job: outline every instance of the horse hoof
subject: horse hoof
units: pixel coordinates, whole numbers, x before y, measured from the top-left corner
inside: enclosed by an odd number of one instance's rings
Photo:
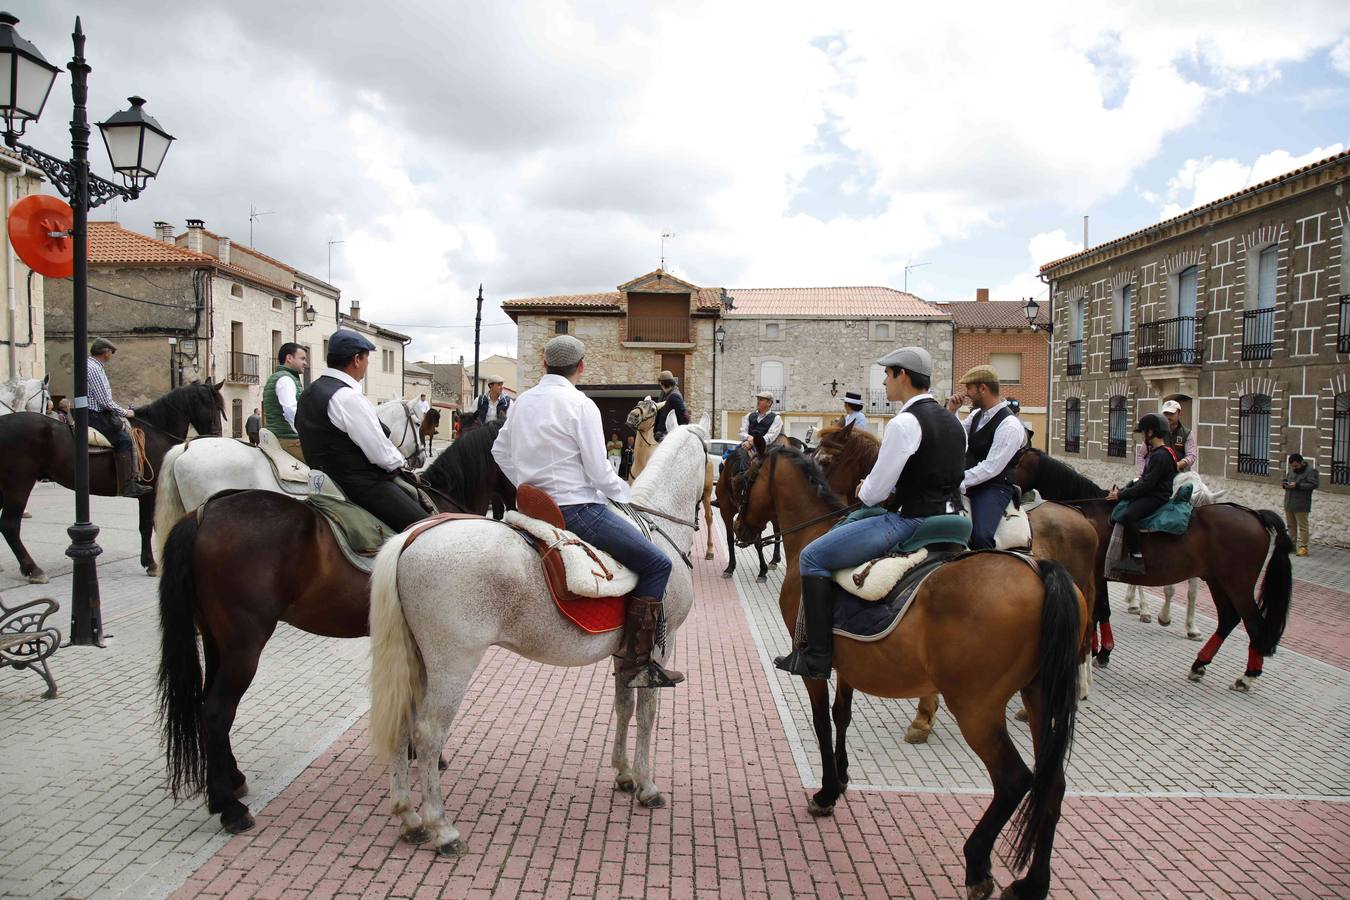
[[[38,571],[26,576],[29,583],[32,584],[47,584],[49,580],[47,575],[43,571]]]
[[[721,573],[723,578],[730,579],[734,577],[733,571],[729,570],[725,570]]]
[[[1197,631],[1187,631],[1187,638],[1190,640],[1197,641],[1201,640],[1203,635]]]
[[[443,772],[447,771],[449,767],[448,761],[442,754],[438,759],[438,771]]]
[[[1025,722],[1029,721],[1029,712],[1024,706],[1015,713],[1015,719],[1020,722]]]
[[[150,577],[160,577],[160,567],[156,564],[146,567],[146,575]]]
[[[415,828],[403,831],[401,835],[401,839],[408,844],[419,845],[427,842],[431,837],[431,833],[429,829],[424,826],[419,826]]]
[[[1236,679],[1234,683],[1229,686],[1229,690],[1238,693],[1250,693],[1252,686],[1252,681],[1244,676]]]
[[[1171,618],[1164,618],[1161,614],[1158,618],[1158,624],[1165,627],[1170,626],[1171,622]]]
[[[907,743],[912,744],[922,744],[927,742],[931,733],[931,729],[924,729],[914,726],[910,726],[907,730],[904,738]]]
[[[1096,659],[1095,664],[1098,668],[1104,668],[1108,667],[1111,653],[1114,648],[1102,648],[1099,652]]]
[[[714,559],[714,554],[711,552],[707,552],[705,555],[705,560],[710,560]]]
[[[629,775],[619,775],[616,779],[616,788],[625,793],[632,794],[636,792],[637,785],[635,779]]]
[[[818,804],[813,797],[808,803],[808,813],[815,818],[821,818],[833,816],[834,811],[834,803],[827,806],[823,806]]]
[[[1137,604],[1127,605],[1127,613],[1137,613],[1140,611],[1140,607]]]
[[[227,821],[222,814],[222,824],[225,830],[232,834],[241,834],[252,830],[255,826],[255,820],[245,807],[242,815]]]
[[[1150,623],[1152,620],[1151,614],[1140,614],[1139,621],[1142,623]]]
[[[1206,670],[1204,667],[1200,667],[1189,672],[1187,676],[1188,680],[1192,682],[1200,682],[1205,674]]]
[[[638,794],[638,802],[644,807],[650,809],[658,809],[666,807],[666,798],[659,792],[654,791],[649,797],[644,797]]]
[[[755,577],[757,583],[767,583],[767,575],[759,575]]]
[[[446,857],[457,857],[465,855],[468,851],[468,844],[459,837],[447,843],[439,846],[435,849],[438,855]]]
[[[998,888],[997,884],[991,876],[983,881],[974,885],[967,885],[967,896],[968,900],[986,900],[991,897]]]
[[[235,799],[242,800],[248,796],[249,790],[246,780],[235,787],[234,794]]]

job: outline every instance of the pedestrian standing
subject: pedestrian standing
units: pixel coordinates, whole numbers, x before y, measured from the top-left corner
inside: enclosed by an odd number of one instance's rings
[[[260,438],[261,419],[260,408],[255,407],[254,411],[247,419],[245,425],[245,430],[250,443],[255,446],[259,444]]]
[[[1289,466],[1281,485],[1285,491],[1284,510],[1289,533],[1297,546],[1297,555],[1302,558],[1308,556],[1309,518],[1313,491],[1319,487],[1319,473],[1298,453],[1291,453],[1288,458]]]

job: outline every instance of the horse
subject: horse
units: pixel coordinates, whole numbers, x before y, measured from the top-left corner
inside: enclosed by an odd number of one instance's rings
[[[1263,659],[1275,652],[1286,626],[1292,591],[1292,567],[1289,556],[1294,547],[1281,516],[1271,510],[1256,510],[1226,502],[1195,507],[1186,532],[1181,535],[1144,533],[1142,545],[1147,572],[1141,576],[1126,576],[1114,580],[1145,586],[1162,586],[1197,577],[1205,581],[1215,602],[1219,619],[1217,629],[1199,652],[1188,676],[1193,682],[1201,680],[1218,649],[1240,621],[1250,637],[1246,671],[1229,688],[1240,693],[1250,691],[1263,670]],[[1113,527],[1109,517],[1115,504],[1105,499],[1107,492],[1066,464],[1034,448],[1023,451],[1012,474],[1013,481],[1025,490],[1036,489],[1044,496],[1078,507],[1097,531],[1098,544],[1094,567],[1096,586],[1094,622],[1102,631],[1098,664],[1104,666],[1114,644],[1110,630],[1105,561]]]
[[[1212,504],[1225,491],[1211,491],[1198,474],[1191,470],[1177,474],[1174,480],[1174,497],[1186,484],[1192,487],[1191,503],[1194,507]],[[1139,585],[1128,585],[1125,598],[1128,612],[1138,614],[1141,622],[1148,623],[1153,620],[1148,595]],[[1187,597],[1185,621],[1187,639],[1198,640],[1203,636],[1195,623],[1195,615],[1199,578],[1193,577],[1187,580]],[[1160,625],[1168,627],[1171,623],[1171,610],[1175,594],[1175,585],[1164,586],[1164,601],[1157,618]]]
[[[49,375],[40,379],[36,378],[24,380],[11,380],[0,384],[0,416],[18,412],[30,412],[45,414],[51,409],[52,399],[49,387]]]
[[[0,457],[7,461],[0,469],[0,501],[4,506],[0,518],[0,529],[19,563],[21,572],[32,583],[47,583],[47,576],[26,551],[20,536],[20,521],[31,491],[38,479],[47,478],[74,489],[75,437],[71,426],[56,419],[27,411],[0,417]],[[159,467],[167,451],[187,438],[189,427],[204,435],[219,435],[226,410],[220,392],[222,384],[196,383],[176,388],[148,405],[135,408],[131,425],[143,435],[148,481],[154,487]],[[92,451],[89,460],[89,482],[91,494],[116,497],[121,492],[112,451]],[[155,493],[139,497],[140,562],[149,576],[159,574],[152,546],[153,516]]]
[[[722,574],[724,578],[733,578],[737,565],[737,557],[734,551],[734,519],[740,503],[737,491],[737,476],[749,466],[749,453],[739,446],[724,462],[715,487],[715,502],[724,528],[728,550],[728,563]],[[759,569],[755,579],[759,583],[766,583],[768,570],[781,564],[781,541],[774,539],[772,558],[766,562],[763,551],[763,545],[757,542],[755,547],[759,562]]]
[[[280,621],[321,637],[355,638],[369,635],[369,576],[347,561],[319,512],[287,495],[263,490],[242,490],[220,494],[174,525],[165,541],[159,607],[162,636],[158,688],[161,722],[170,786],[175,796],[206,793],[208,808],[232,834],[247,831],[255,824],[247,806],[240,802],[247,792],[246,779],[234,759],[229,736],[239,703],[251,684],[264,648]],[[438,456],[424,477],[428,483],[446,488],[429,492],[440,510],[481,514],[488,508],[492,486],[503,476],[490,454],[497,428],[489,426],[460,439]],[[198,654],[195,632],[200,632],[206,671]]]
[[[412,844],[431,840],[440,854],[458,855],[467,849],[456,827],[447,819],[439,776],[427,767],[421,769],[421,812],[414,811],[405,747],[411,738],[419,759],[440,751],[481,658],[490,646],[501,646],[535,661],[562,666],[587,666],[619,652],[622,632],[583,633],[559,612],[542,580],[540,561],[534,548],[491,521],[460,520],[433,527],[406,548],[402,539],[388,541],[376,560],[371,589],[371,746],[382,760],[390,761],[392,813],[400,818],[400,835]],[[658,543],[672,560],[673,568],[665,595],[665,638],[652,655],[664,662],[693,603],[693,576],[682,555],[695,531],[695,522],[682,519],[699,495],[704,481],[707,433],[700,424],[673,428],[633,487],[634,502],[660,513]],[[637,738],[633,762],[627,756],[627,730],[635,709],[634,690],[615,677],[616,728],[611,760],[618,786],[649,808],[666,804],[652,777],[650,746],[659,703],[657,690],[636,690]]]
[[[654,436],[654,427],[657,417],[665,407],[665,402],[657,402],[647,395],[629,413],[626,419],[626,425],[635,432],[633,459],[630,475],[630,481],[635,481],[659,445]],[[674,419],[667,418],[667,434],[673,425]]]
[[[433,440],[438,431],[441,419],[441,411],[433,406],[425,414],[419,428],[419,439],[426,459],[430,459],[433,451]]]
[[[1087,604],[1064,568],[1054,560],[1026,561],[1005,552],[976,552],[947,563],[929,575],[915,595],[901,624],[880,640],[865,642],[835,637],[833,662],[842,685],[879,697],[918,697],[942,693],[968,744],[985,765],[993,786],[993,799],[965,843],[965,882],[969,897],[988,898],[996,889],[990,855],[998,835],[1027,797],[1014,823],[1012,870],[1031,864],[1025,876],[1011,884],[1003,896],[1044,898],[1051,880],[1051,853],[1065,787],[1064,768],[1075,729],[1079,662],[1087,631]],[[755,462],[747,474],[736,534],[744,541],[754,540],[770,520],[777,521],[791,557],[830,528],[830,516],[845,509],[814,460],[792,448],[776,447]],[[822,786],[807,806],[812,816],[830,815],[846,785],[832,755],[830,718],[816,716],[815,726],[823,768]],[[1007,733],[1005,706],[1019,690],[1029,710],[1035,754],[1034,769],[1028,769]],[[780,611],[790,634],[797,623],[799,595],[786,594]],[[828,682],[817,681],[814,688],[828,699]]]
[[[376,416],[389,433],[390,440],[413,469],[421,468],[425,462],[420,433],[423,417],[414,401],[394,399],[376,405]]]

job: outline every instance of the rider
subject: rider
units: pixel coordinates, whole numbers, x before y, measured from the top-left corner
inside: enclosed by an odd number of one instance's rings
[[[429,514],[413,496],[394,481],[405,473],[405,458],[386,436],[374,408],[359,388],[369,366],[369,352],[376,347],[360,333],[345,329],[334,332],[329,338],[325,371],[300,398],[294,418],[305,458],[311,467],[322,471],[336,482],[348,498],[398,532]]]
[[[86,365],[89,425],[108,439],[113,448],[116,471],[121,496],[134,498],[150,494],[152,487],[139,482],[132,439],[123,426],[122,419],[135,418],[134,410],[122,407],[113,399],[109,381],[105,370],[117,349],[113,342],[98,337],[92,343]]]
[[[503,379],[498,376],[488,376],[488,393],[479,396],[475,402],[476,420],[479,425],[486,425],[490,421],[504,422],[508,415],[512,399],[503,390]],[[491,411],[492,419],[489,418],[489,409]]]
[[[606,461],[601,414],[595,402],[575,388],[584,372],[585,345],[572,335],[558,335],[544,345],[545,376],[516,400],[517,412],[508,419],[492,446],[492,455],[509,480],[515,485],[530,484],[547,493],[560,507],[568,530],[608,553],[635,572],[639,581],[627,603],[622,654],[615,657],[615,676],[633,688],[670,687],[684,680],[683,674],[666,669],[650,657],[663,612],[662,600],[671,571],[671,560],[633,526],[609,507],[606,500],[631,501],[630,488]]]
[[[887,399],[904,404],[887,425],[876,462],[857,490],[858,499],[868,505],[886,504],[891,511],[884,515],[863,519],[836,528],[806,545],[799,556],[807,645],[775,660],[777,668],[806,678],[827,679],[832,669],[833,628],[833,571],[859,565],[883,555],[912,536],[926,518],[958,510],[965,437],[960,421],[929,394],[933,358],[921,347],[903,347],[877,361],[886,369],[885,384]]]
[[[749,451],[753,449],[753,439],[756,435],[762,438],[766,446],[773,446],[781,436],[783,424],[782,418],[772,411],[773,393],[766,391],[761,391],[756,394],[756,410],[748,414],[742,421],[739,435],[742,447]]]
[[[1124,541],[1128,554],[1121,559],[1112,570],[1112,574],[1142,575],[1145,571],[1142,554],[1139,522],[1151,515],[1171,499],[1173,487],[1173,481],[1178,468],[1177,458],[1167,441],[1170,430],[1166,421],[1161,415],[1151,413],[1141,417],[1134,431],[1142,432],[1145,444],[1150,448],[1142,476],[1122,489],[1113,487],[1107,497],[1109,501],[1125,500],[1130,502],[1120,519],[1124,532]]]
[[[966,433],[965,472],[960,489],[969,499],[973,531],[968,545],[973,549],[989,549],[995,546],[994,535],[1005,511],[1016,491],[1009,477],[1016,455],[1027,439],[1025,430],[1006,402],[1000,399],[998,375],[990,365],[979,365],[970,369],[961,380],[968,398],[975,409],[962,423]],[[952,396],[946,407],[954,413],[961,404],[962,396]]]
[[[301,462],[305,461],[295,426],[295,418],[298,400],[303,389],[300,376],[307,364],[307,350],[296,342],[286,342],[280,346],[277,356],[278,363],[273,373],[264,384],[262,392],[263,424],[277,439],[282,448]]]
[[[1198,443],[1192,432],[1185,427],[1181,419],[1181,406],[1177,400],[1167,400],[1162,404],[1161,412],[1169,427],[1165,437],[1165,441],[1177,459],[1177,469],[1184,472],[1195,468],[1198,461]],[[1136,446],[1136,460],[1138,471],[1142,474],[1150,449],[1142,442]]]
[[[866,431],[868,426],[867,418],[863,412],[863,401],[859,391],[847,391],[844,400],[845,414],[842,425],[846,426],[852,423],[855,431]]]
[[[659,443],[666,435],[666,419],[670,412],[674,411],[676,418],[676,425],[689,425],[689,418],[682,395],[678,389],[677,379],[671,371],[664,370],[658,374],[658,383],[661,388],[661,395],[658,402],[664,405],[660,410],[653,428],[653,438]]]

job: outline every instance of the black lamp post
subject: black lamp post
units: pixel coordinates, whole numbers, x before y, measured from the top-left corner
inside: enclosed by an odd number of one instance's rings
[[[719,437],[720,416],[718,415],[716,402],[717,394],[717,365],[718,357],[724,350],[725,339],[727,334],[726,330],[720,322],[713,333],[714,341],[714,350],[712,364],[712,437]]]
[[[113,168],[122,178],[123,186],[89,173],[88,151],[91,131],[87,116],[88,76],[90,68],[84,57],[85,36],[78,16],[73,34],[73,56],[67,66],[72,78],[71,158],[65,161],[19,142],[28,125],[40,116],[59,68],[47,62],[36,47],[18,35],[14,27],[20,20],[8,13],[0,13],[0,114],[5,124],[5,143],[27,163],[39,169],[72,206],[74,347],[72,352],[75,461],[76,522],[67,530],[72,542],[66,553],[73,561],[71,644],[102,646],[102,628],[95,558],[102,552],[96,541],[99,529],[90,522],[89,499],[87,366],[88,334],[88,211],[112,199],[133,200],[157,173],[174,138],[143,110],[144,99],[130,97],[131,107],[98,124]]]
[[[1053,332],[1053,323],[1048,322],[1044,323],[1040,323],[1036,321],[1037,316],[1039,312],[1039,305],[1034,298],[1028,298],[1023,307],[1023,312],[1030,328],[1034,331],[1043,330],[1049,334]]]

